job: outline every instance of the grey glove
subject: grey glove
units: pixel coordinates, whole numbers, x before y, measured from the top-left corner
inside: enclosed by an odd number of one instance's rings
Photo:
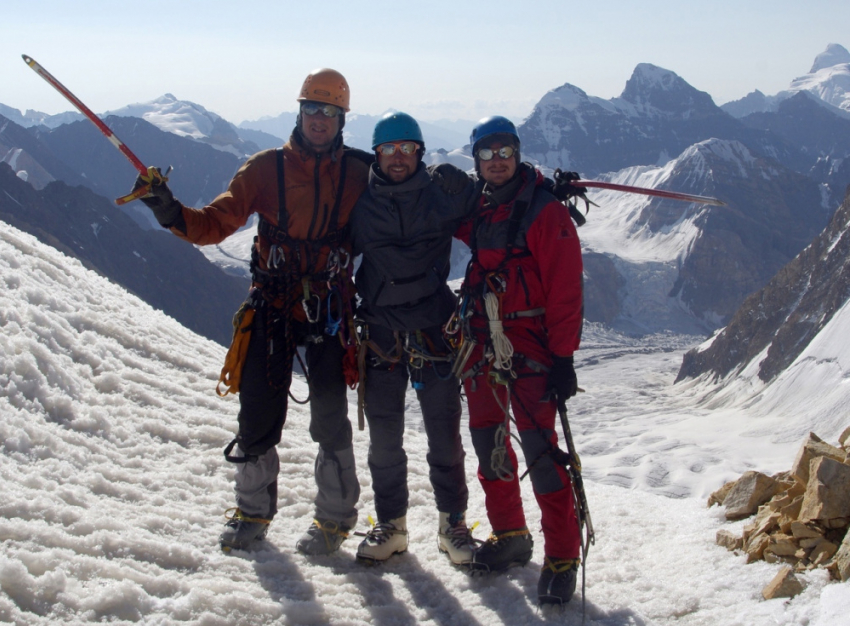
[[[444,192],[450,195],[457,195],[463,193],[469,186],[474,184],[474,181],[462,170],[448,163],[442,163],[426,167],[433,182],[439,185]]]
[[[158,222],[165,228],[171,228],[182,218],[182,204],[176,200],[160,172],[159,177],[153,176],[150,185],[150,192],[146,195],[139,198],[153,213]],[[139,175],[136,180],[133,188],[134,192],[141,187],[149,184],[147,177]]]

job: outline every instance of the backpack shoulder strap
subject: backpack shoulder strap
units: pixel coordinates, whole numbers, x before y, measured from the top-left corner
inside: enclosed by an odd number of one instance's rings
[[[285,184],[284,156],[282,147],[276,150],[276,161],[278,192],[278,227],[285,230],[288,226],[288,214],[286,206]]]

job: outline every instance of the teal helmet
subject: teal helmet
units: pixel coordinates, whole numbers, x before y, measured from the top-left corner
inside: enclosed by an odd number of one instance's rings
[[[372,148],[373,150],[383,143],[402,141],[407,140],[416,142],[424,147],[424,141],[420,127],[413,117],[403,112],[387,112],[375,126],[372,139]]]

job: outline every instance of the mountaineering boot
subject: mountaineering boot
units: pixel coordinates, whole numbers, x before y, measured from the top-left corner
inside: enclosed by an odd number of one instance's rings
[[[228,509],[225,513],[227,520],[225,527],[219,538],[220,547],[225,553],[233,549],[245,550],[255,543],[265,538],[271,520],[257,517],[246,516],[238,507],[234,509]]]
[[[401,517],[387,522],[379,522],[374,524],[358,547],[357,554],[357,560],[374,563],[385,561],[395,554],[404,553],[408,547],[408,536],[406,526],[406,516]]]
[[[328,555],[338,550],[344,540],[348,537],[350,528],[347,524],[326,520],[314,519],[312,525],[298,541],[295,548],[301,553],[312,556]]]
[[[538,584],[538,601],[540,605],[549,604],[563,605],[569,602],[573,595],[576,587],[577,571],[579,563],[579,559],[561,559],[545,557]]]
[[[473,561],[474,542],[472,534],[465,521],[465,512],[453,513],[439,512],[438,546],[440,551],[446,554],[454,565],[467,566]]]
[[[486,541],[474,552],[473,560],[470,566],[470,573],[498,572],[515,565],[525,566],[531,558],[533,551],[533,541],[528,529],[524,527],[520,529],[507,531],[493,531]]]

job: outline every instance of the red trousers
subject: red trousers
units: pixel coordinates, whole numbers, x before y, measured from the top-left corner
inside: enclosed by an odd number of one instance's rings
[[[554,462],[548,451],[557,446],[558,438],[555,429],[556,407],[554,401],[541,402],[546,386],[546,374],[529,366],[523,356],[514,357],[514,367],[517,377],[510,382],[510,408],[515,420],[536,500],[541,510],[545,555],[554,558],[574,559],[580,556],[581,536],[573,498],[571,482],[567,470]],[[493,531],[504,531],[527,527],[520,491],[518,464],[508,431],[503,443],[498,428],[506,422],[505,408],[508,400],[508,387],[494,382],[486,366],[477,375],[464,379],[464,386],[468,402],[472,438],[479,463],[478,477],[484,491],[487,514]],[[552,357],[530,344],[522,346],[517,337],[511,337],[516,353],[527,356],[548,367]],[[482,358],[482,348],[479,344],[469,358],[470,367]],[[499,469],[499,449],[504,444],[504,459]]]

